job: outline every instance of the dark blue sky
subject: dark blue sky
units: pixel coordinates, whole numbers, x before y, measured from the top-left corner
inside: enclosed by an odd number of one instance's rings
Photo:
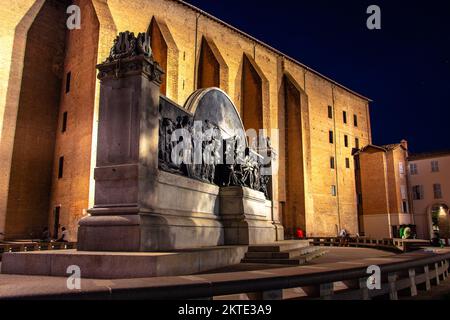
[[[372,99],[371,112],[373,139],[374,144],[396,143],[405,137],[408,141],[412,152],[420,152],[450,149],[450,0],[413,1],[397,0],[384,1],[278,0],[186,0],[190,3],[244,31],[342,84]],[[371,4],[379,5],[382,13],[382,29],[373,31],[366,29],[366,9]]]

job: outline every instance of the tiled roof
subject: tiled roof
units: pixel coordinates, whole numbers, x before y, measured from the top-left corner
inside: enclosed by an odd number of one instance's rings
[[[377,151],[387,152],[387,150],[383,147],[371,144],[367,145],[362,148],[361,149],[351,153],[354,155],[364,152],[371,148],[379,150]]]
[[[403,147],[401,143],[396,143],[394,144],[390,144],[379,146],[372,144],[365,146],[359,150],[353,152],[353,155],[363,152],[370,148],[376,149],[380,151],[386,152],[391,151],[399,147]]]
[[[424,153],[410,154],[408,158],[409,161],[413,161],[417,160],[433,158],[448,156],[450,156],[450,150],[440,150],[442,151],[437,151]]]
[[[388,151],[395,149],[400,146],[402,145],[399,143],[395,143],[397,144],[391,144],[380,146],[383,148],[387,150]]]

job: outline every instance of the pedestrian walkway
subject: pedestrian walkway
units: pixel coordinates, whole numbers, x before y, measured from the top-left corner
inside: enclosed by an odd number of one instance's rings
[[[304,265],[313,265],[329,263],[336,263],[369,258],[374,258],[394,256],[397,254],[376,249],[366,248],[340,247],[325,247],[322,249],[326,250],[326,254],[307,263]],[[239,264],[226,267],[205,272],[203,274],[235,272],[259,270],[279,268],[288,268],[293,266],[266,264],[257,264],[248,263],[244,264]]]
[[[241,272],[236,278],[243,277],[242,280],[251,279],[276,274],[283,276],[299,276],[324,272],[335,271],[339,272],[363,265],[385,263],[406,261],[412,257],[428,258],[426,252],[401,255],[374,249],[362,248],[332,247],[328,249],[328,254],[307,265],[293,267],[279,266],[280,269],[274,270],[274,265],[242,264],[211,271],[202,275],[144,279],[110,280],[106,279],[102,280],[82,279],[82,295],[88,294],[92,297],[98,296],[103,297],[109,294],[112,287],[118,288],[129,289],[142,286],[152,288],[162,286],[166,287],[172,283],[174,287],[200,282],[196,285],[203,286],[203,282],[210,283],[217,281],[234,281],[232,273]],[[72,294],[67,288],[67,277],[61,277],[0,275],[0,297],[17,297],[26,296],[31,299],[33,295],[42,296],[48,295],[61,297]],[[450,288],[450,281],[441,281],[441,286],[433,287],[433,291],[426,293],[419,291],[419,296],[411,299],[415,300],[442,299],[449,296]],[[301,285],[299,288],[283,289],[283,299],[308,298],[309,294]],[[237,292],[248,292],[235,290],[237,294],[226,296],[214,296],[214,299],[228,298],[249,299],[246,295]],[[349,284],[341,281],[335,281],[335,292],[347,288]],[[410,297],[402,296],[399,291],[399,299],[410,299]],[[273,270],[262,271],[265,269]],[[209,273],[217,273],[212,275]]]

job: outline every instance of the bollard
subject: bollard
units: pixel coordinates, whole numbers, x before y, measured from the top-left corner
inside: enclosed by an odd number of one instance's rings
[[[445,274],[447,278],[448,276],[449,262],[448,260],[445,260]]]
[[[435,277],[436,285],[439,285],[440,283],[439,272],[439,268],[438,263],[435,263],[434,265],[435,271],[434,269],[435,273]]]
[[[408,270],[410,282],[410,288],[411,296],[417,296],[417,293],[416,278],[415,279],[416,274],[415,269],[410,269]]]
[[[246,294],[249,300],[282,300],[283,298],[283,290],[281,289],[278,289],[274,290],[269,290],[265,291],[248,293]]]
[[[331,300],[334,293],[334,283],[323,283],[325,284],[320,284],[320,298],[324,300]]]
[[[277,290],[263,291],[262,294],[262,300],[282,300],[283,298],[283,292],[282,288]]]
[[[442,277],[443,277],[443,281],[445,281],[447,278],[447,274],[446,261],[444,260],[445,261],[441,261],[441,266],[443,270]]]
[[[392,273],[388,274],[389,292],[390,301],[391,300],[398,300],[398,294],[396,286],[397,274],[395,273]]]
[[[429,266],[427,265],[424,266],[425,282],[425,287],[426,291],[430,291],[431,290],[431,286],[429,270]]]
[[[364,300],[370,300],[369,293],[369,291],[367,287],[367,278],[360,278],[359,280],[359,284],[361,295],[361,299]]]

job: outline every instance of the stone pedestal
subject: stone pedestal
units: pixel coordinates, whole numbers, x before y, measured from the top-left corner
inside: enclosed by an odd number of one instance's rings
[[[240,263],[248,249],[248,246],[221,246],[219,247],[207,247],[202,249],[171,252],[105,252],[65,250],[4,253],[2,264],[2,274],[36,275],[62,277],[68,277],[67,270],[69,266],[75,265],[80,267],[82,279],[122,279],[187,275],[213,270]]]
[[[207,246],[219,246],[224,244],[224,232],[221,220],[219,201],[219,187],[193,179],[160,171],[158,175],[155,192],[157,201],[150,206],[147,211],[141,210],[141,251],[165,251],[194,248],[199,248]]]
[[[127,252],[140,251],[140,217],[137,213],[125,215],[124,209],[119,207],[117,211],[109,210],[106,211],[107,215],[102,216],[98,215],[86,217],[80,221],[78,233],[78,250],[83,251],[94,251]]]
[[[158,145],[160,88],[162,71],[158,64],[154,62],[148,45],[149,41],[145,34],[139,34],[136,38],[133,33],[123,32],[116,39],[109,58],[102,64],[97,66],[99,72],[98,77],[101,82],[97,150],[97,164],[94,172],[95,184],[95,206],[88,211],[91,216],[82,219],[79,226],[78,246],[79,250],[122,251],[140,251],[140,210],[149,202],[154,202],[156,179],[158,172]]]
[[[157,252],[227,245],[241,245],[267,243],[282,239],[277,233],[278,228],[272,216],[272,202],[267,200],[263,193],[244,187],[220,187],[213,183],[214,175],[211,179],[192,175],[192,171],[186,172],[178,165],[166,161],[172,156],[173,138],[172,133],[194,119],[206,122],[211,121],[230,131],[235,127],[244,131],[239,115],[231,100],[224,92],[214,88],[205,91],[187,108],[160,102],[160,88],[162,71],[152,57],[144,33],[135,37],[132,33],[124,32],[119,35],[106,62],[98,66],[100,83],[100,101],[97,148],[97,161],[94,173],[95,183],[95,206],[89,210],[90,216],[83,218],[79,224],[78,250],[82,251]],[[163,126],[167,121],[175,124],[168,130]],[[168,115],[177,116],[168,120]],[[160,136],[165,138],[159,142]]]
[[[276,228],[271,218],[272,210],[272,205],[271,201],[267,200],[262,192],[257,191],[244,187],[224,187],[220,189],[220,207],[224,229],[225,243],[229,245],[259,244],[264,243],[271,243],[276,241]]]

